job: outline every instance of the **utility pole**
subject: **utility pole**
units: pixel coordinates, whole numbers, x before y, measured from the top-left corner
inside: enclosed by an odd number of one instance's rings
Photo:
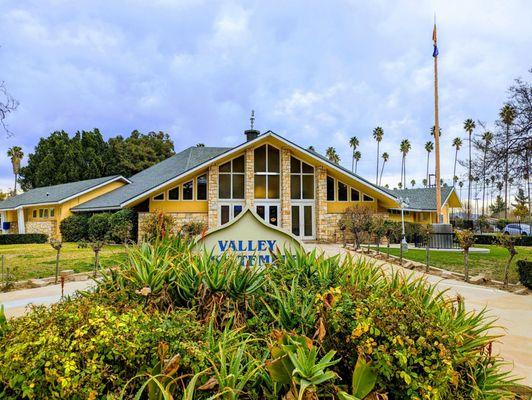
[[[435,171],[436,203],[437,223],[443,223],[443,216],[441,213],[441,198],[440,175],[440,160],[439,137],[440,128],[439,127],[439,109],[438,86],[438,56],[437,37],[436,22],[434,22],[433,35],[433,42],[434,50],[433,48],[434,68],[434,108],[435,112],[434,115],[435,119],[434,128],[435,156]]]

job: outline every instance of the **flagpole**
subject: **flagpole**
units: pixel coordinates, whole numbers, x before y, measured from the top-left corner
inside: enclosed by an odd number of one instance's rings
[[[439,139],[439,134],[440,130],[439,125],[439,108],[438,85],[438,55],[437,50],[434,53],[434,119],[435,117],[434,126],[435,158],[436,204],[437,223],[443,223],[443,217],[441,213],[441,198],[440,175],[440,162]],[[433,38],[435,49],[437,49],[436,24],[434,24]]]

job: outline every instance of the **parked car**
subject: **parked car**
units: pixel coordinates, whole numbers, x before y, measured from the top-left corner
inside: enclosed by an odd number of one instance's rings
[[[528,224],[523,224],[514,223],[510,224],[507,224],[504,229],[503,232],[505,234],[529,235],[531,234],[531,226]]]

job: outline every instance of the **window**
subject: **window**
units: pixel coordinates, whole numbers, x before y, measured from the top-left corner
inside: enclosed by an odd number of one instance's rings
[[[51,218],[55,217],[55,210],[54,208],[50,208],[50,212],[49,214]]]
[[[37,211],[35,208],[32,212],[32,216],[34,219],[37,218]]]
[[[219,168],[219,191],[218,195],[220,199],[244,199],[244,170],[245,162],[243,154],[242,156],[236,158],[223,164]]]
[[[291,199],[314,199],[314,168],[311,166],[294,157],[291,157]]]
[[[358,190],[351,188],[351,200],[352,202],[356,201],[360,201],[360,192]]]
[[[197,184],[196,188],[197,192],[196,197],[197,195],[197,200],[207,200],[207,175],[205,174],[200,176],[198,176],[196,184]]]
[[[48,218],[49,216],[49,211],[48,209],[44,209],[43,212],[43,216],[44,214],[43,218]]]
[[[187,182],[182,185],[183,189],[183,200],[193,200],[193,181],[188,181],[190,182]]]
[[[44,211],[43,209],[39,209],[39,218],[43,218],[44,216]]]
[[[371,197],[365,194],[363,196],[363,201],[366,202],[372,202],[374,199]]]
[[[334,201],[335,197],[334,180],[332,177],[328,176],[327,177],[327,201]]]
[[[347,201],[348,192],[347,187],[347,185],[339,181],[337,182],[338,196],[338,201]]]
[[[173,188],[168,191],[168,200],[176,201],[179,200],[179,195],[180,187],[178,186]]]
[[[254,184],[254,194],[257,199],[280,199],[280,153],[278,149],[270,145],[264,145],[254,150],[254,165],[255,169]]]
[[[153,200],[156,201],[163,201],[165,198],[164,193],[165,192],[161,193],[153,197]]]

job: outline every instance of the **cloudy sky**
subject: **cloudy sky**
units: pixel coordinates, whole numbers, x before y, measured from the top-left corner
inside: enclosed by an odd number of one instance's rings
[[[0,133],[0,188],[12,187],[11,166],[4,152],[12,145],[21,145],[28,155],[40,137],[61,129],[71,132],[97,127],[108,137],[133,131],[167,131],[174,140],[176,151],[203,141],[206,145],[235,145],[244,140],[242,131],[248,127],[250,109],[256,109],[256,127],[262,131],[270,129],[302,145],[313,145],[321,153],[330,145],[337,149],[345,166],[351,166],[348,138],[354,135],[360,138],[362,157],[358,172],[369,179],[375,178],[376,146],[370,131],[379,124],[385,130],[381,150],[391,154],[383,182],[395,187],[400,175],[399,141],[409,138],[413,148],[407,159],[407,173],[420,183],[425,173],[425,152],[423,148],[433,124],[433,68],[431,37],[434,11],[437,15],[440,53],[440,96],[442,136],[443,178],[452,179],[452,138],[463,135],[462,122],[469,117],[492,123],[505,98],[508,87],[517,76],[529,78],[527,70],[532,67],[532,4],[531,0],[351,1],[261,1],[141,0],[119,1],[80,0],[18,1],[0,0],[0,77],[21,104],[8,121],[13,137]]]

